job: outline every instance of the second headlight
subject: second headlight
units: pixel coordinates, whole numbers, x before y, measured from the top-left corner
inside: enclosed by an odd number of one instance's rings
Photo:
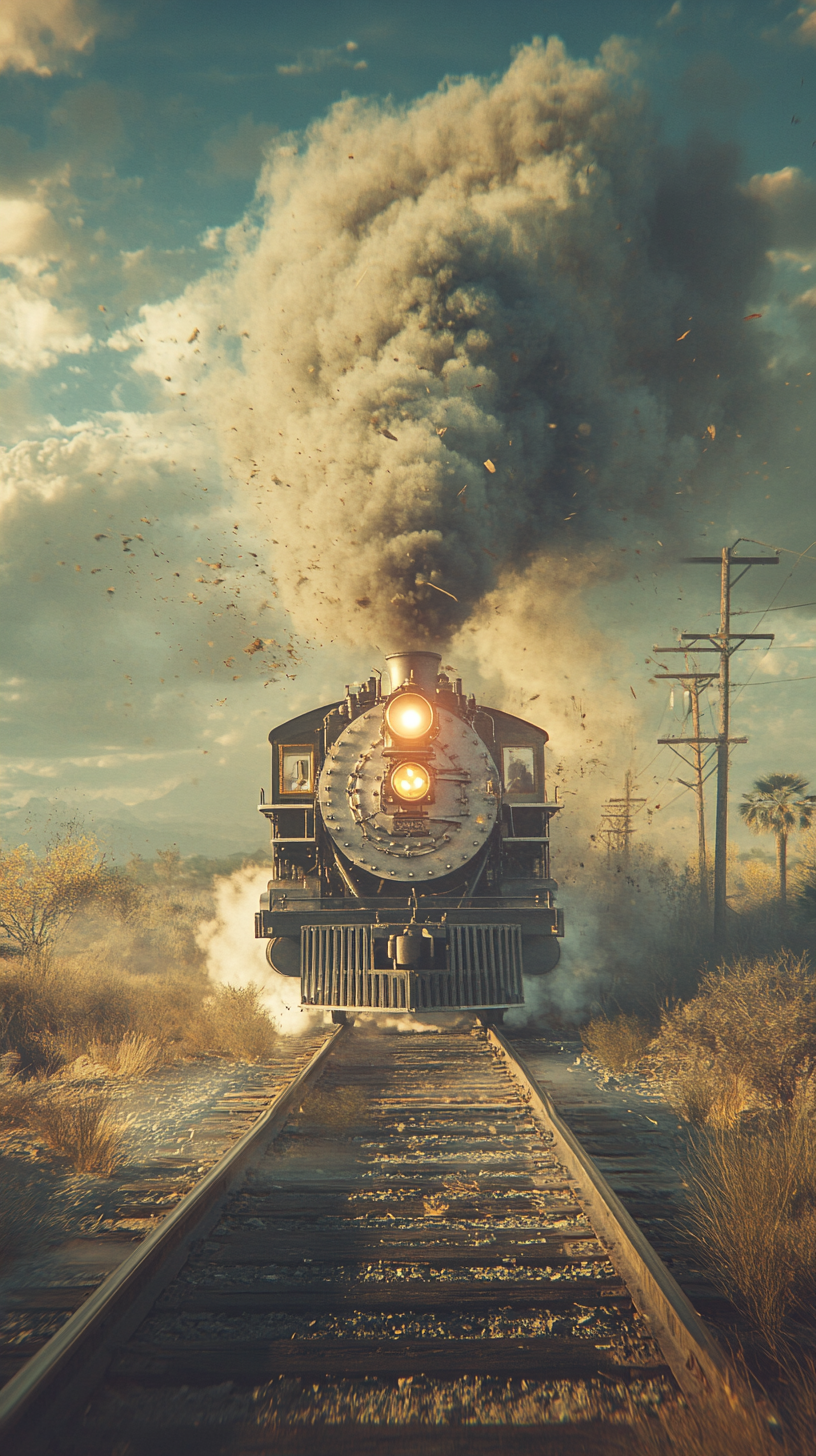
[[[423,799],[428,795],[431,784],[429,771],[424,765],[414,762],[402,762],[393,768],[390,775],[390,788],[393,795],[404,802],[415,803]]]

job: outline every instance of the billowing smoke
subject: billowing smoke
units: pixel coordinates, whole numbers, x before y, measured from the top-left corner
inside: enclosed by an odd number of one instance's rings
[[[350,99],[268,160],[259,185],[256,216],[230,234],[230,266],[189,290],[171,309],[144,310],[151,341],[142,365],[171,376],[221,422],[230,467],[255,492],[270,523],[279,588],[297,626],[336,638],[394,643],[448,641],[499,582],[504,568],[536,563],[546,597],[548,572],[539,565],[589,551],[596,576],[618,571],[610,544],[624,519],[655,554],[690,478],[709,468],[716,438],[719,465],[753,410],[761,344],[742,321],[752,289],[760,286],[767,242],[762,201],[737,189],[734,151],[700,139],[681,154],[664,147],[623,43],[609,41],[595,64],[572,61],[553,39],[523,48],[500,80],[457,80],[403,109]]]

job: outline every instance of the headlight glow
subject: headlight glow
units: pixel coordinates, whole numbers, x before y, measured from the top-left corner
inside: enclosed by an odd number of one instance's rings
[[[407,762],[400,764],[393,769],[391,776],[391,787],[394,794],[404,801],[414,802],[423,798],[427,795],[430,787],[430,777],[427,769],[420,764]]]
[[[429,733],[433,726],[434,720],[433,709],[426,699],[419,694],[413,693],[402,693],[390,702],[385,713],[386,725],[393,735],[400,738],[417,739]]]

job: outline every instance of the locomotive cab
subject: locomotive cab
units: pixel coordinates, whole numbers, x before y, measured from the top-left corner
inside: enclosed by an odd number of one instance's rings
[[[440,672],[439,653],[414,651],[389,655],[390,690],[374,675],[339,699],[281,725],[268,735],[272,751],[271,801],[261,792],[259,810],[270,822],[273,872],[256,917],[256,936],[266,939],[269,964],[280,974],[301,977],[301,1003],[337,1012],[473,1010],[485,1015],[524,1002],[523,977],[544,975],[557,965],[564,918],[554,904],[555,881],[550,878],[549,822],[561,805],[546,796],[544,748],[548,735],[534,724],[477,703]]]

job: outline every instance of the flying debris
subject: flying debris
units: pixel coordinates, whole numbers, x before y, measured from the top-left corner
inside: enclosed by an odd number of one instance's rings
[[[386,438],[393,441],[397,441],[398,437],[394,436],[388,429],[383,429],[380,433]]]
[[[490,474],[495,474],[496,470],[496,465],[490,460],[488,459],[483,462],[485,467]]]
[[[248,655],[253,655],[259,651],[263,650],[264,643],[260,638],[256,638],[246,647],[242,650]]]
[[[762,313],[752,313],[744,317],[742,321],[747,321],[760,318],[763,316]]]
[[[430,586],[435,590],[449,597],[454,601],[458,601],[458,598],[448,591],[438,586],[427,578],[424,574],[418,574],[416,578],[416,585],[421,586]]]
[[[191,334],[187,340],[188,344],[193,343],[199,336],[199,329],[200,328],[196,327]]]
[[[686,338],[690,334],[691,330],[687,330],[677,338],[677,342],[681,341]]]

